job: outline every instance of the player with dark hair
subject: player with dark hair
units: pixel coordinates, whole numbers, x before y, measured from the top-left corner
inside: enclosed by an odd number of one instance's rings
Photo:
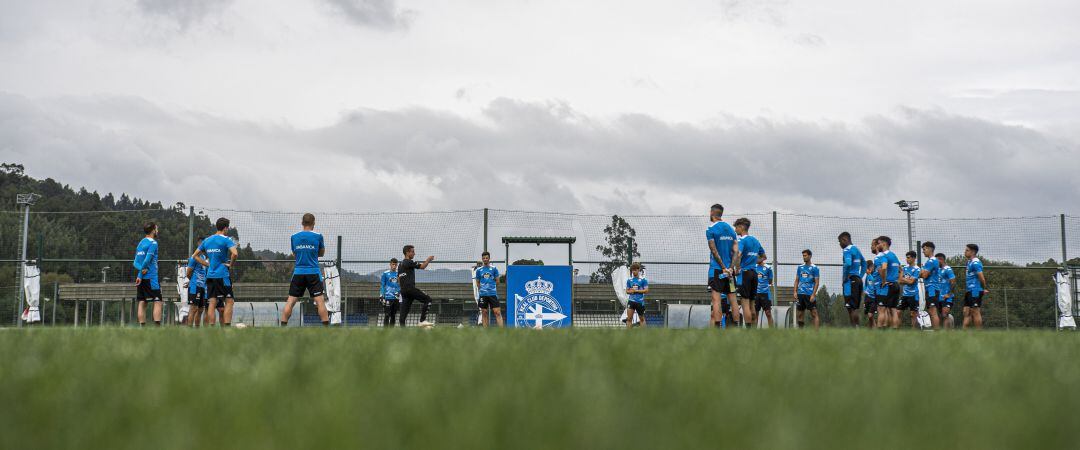
[[[186,272],[188,280],[188,302],[190,309],[187,318],[186,325],[194,327],[200,327],[207,312],[206,283],[206,267],[194,258],[189,256]],[[199,246],[205,238],[199,237],[195,246]]]
[[[902,293],[897,310],[893,313],[897,315],[893,322],[893,328],[899,328],[902,321],[901,311],[910,311],[910,316],[912,328],[918,328],[917,316],[919,311],[918,288],[918,281],[920,276],[921,270],[917,263],[917,253],[909,250],[906,254],[906,264],[903,268],[900,283],[902,286]]]
[[[642,267],[640,263],[635,262],[630,265],[631,276],[626,283],[626,292],[629,296],[626,309],[626,324],[628,329],[632,328],[634,323],[634,315],[637,314],[642,328],[646,328],[645,303],[645,296],[649,291],[648,280],[641,276]]]
[[[885,307],[884,311],[878,311],[878,327],[899,327],[899,316],[897,309],[899,305],[900,289],[899,283],[900,265],[899,259],[891,250],[891,238],[887,236],[879,236],[877,240],[879,253],[876,257],[878,271],[881,277],[881,285],[878,291],[879,307]]]
[[[759,254],[764,254],[764,250],[757,238],[747,233],[752,222],[747,218],[743,217],[736,220],[733,226],[738,236],[738,247],[740,259],[738,266],[741,270],[736,277],[738,288],[738,296],[741,307],[742,320],[739,325],[743,327],[752,327],[755,322],[755,315],[754,301],[757,294],[757,285],[758,279],[756,269]]]
[[[710,253],[710,262],[708,287],[711,293],[712,301],[712,315],[711,319],[716,327],[720,327],[724,315],[723,306],[723,297],[733,298],[735,293],[734,282],[734,274],[738,273],[739,246],[736,231],[732,226],[722,220],[724,208],[721,204],[713,204],[710,209],[710,219],[711,225],[705,230]],[[738,308],[731,308],[734,321],[739,321]]]
[[[383,272],[380,281],[380,300],[384,308],[384,312],[383,327],[394,327],[396,324],[396,318],[400,303],[400,287],[398,283],[398,260],[392,257],[389,263],[389,269]]]
[[[765,264],[767,257],[764,251],[758,257],[758,262],[754,269],[757,276],[757,288],[755,298],[755,312],[753,324],[757,324],[758,320],[757,315],[764,312],[768,322],[768,327],[773,327],[774,323],[772,313],[772,303],[770,293],[770,289],[773,278],[773,272],[771,268]]]
[[[301,220],[302,230],[292,235],[290,239],[290,246],[295,259],[294,268],[287,299],[280,322],[282,326],[287,326],[296,302],[307,292],[312,298],[323,326],[329,326],[329,317],[325,302],[325,287],[318,259],[325,255],[325,246],[323,236],[313,231],[315,224],[315,216],[310,213],[305,213]]]
[[[427,320],[427,315],[432,299],[425,293],[416,287],[415,269],[425,270],[430,263],[434,260],[434,256],[428,256],[422,263],[416,263],[414,259],[416,251],[414,245],[405,245],[402,250],[404,258],[398,266],[398,279],[401,289],[402,304],[399,324],[405,328],[408,314],[414,301],[422,302],[419,326],[424,327],[430,327],[435,325]]]
[[[983,325],[981,310],[982,305],[986,297],[990,292],[984,275],[982,262],[978,257],[979,248],[978,244],[967,244],[965,250],[965,256],[968,260],[966,268],[966,290],[963,307],[963,328],[966,329],[972,326],[977,329],[981,329]]]
[[[481,319],[482,326],[487,327],[490,321],[489,314],[494,314],[498,326],[503,328],[504,322],[497,292],[498,279],[500,275],[499,270],[490,264],[490,253],[486,251],[481,254],[483,265],[475,270],[475,282],[478,288]]]
[[[162,319],[162,313],[161,292],[158,275],[158,245],[157,238],[159,231],[157,224],[153,222],[146,222],[143,227],[145,237],[138,243],[133,263],[136,273],[137,300],[138,304],[137,317],[140,326],[145,326],[145,316],[147,303],[153,303],[153,309],[152,314],[155,325],[160,326]]]
[[[793,287],[794,291],[793,296],[796,302],[796,316],[798,328],[804,328],[805,311],[809,310],[814,324],[815,329],[819,329],[820,325],[819,315],[817,310],[816,297],[820,282],[820,272],[817,266],[811,262],[812,256],[812,251],[808,249],[802,251],[802,256],[804,264],[798,267],[795,282]]]
[[[858,327],[860,322],[859,309],[863,293],[863,278],[865,271],[865,258],[861,252],[852,242],[850,233],[844,231],[838,235],[839,244],[843,250],[842,284],[845,301],[845,305],[852,327]]]
[[[234,301],[230,278],[230,269],[238,256],[237,244],[226,235],[229,228],[230,222],[227,218],[219,218],[215,224],[217,232],[202,242],[192,256],[198,263],[207,267],[206,284],[207,296],[209,300],[208,311],[212,318],[207,323],[213,324],[213,315],[218,306],[223,304],[222,319],[219,324],[223,327],[230,326]]]
[[[941,320],[945,329],[951,329],[953,326],[953,321],[950,314],[953,303],[956,281],[956,277],[955,273],[951,267],[947,265],[946,255],[943,253],[937,253],[934,258],[938,260],[940,274],[938,287],[940,296],[939,309],[941,316]]]
[[[926,308],[931,320],[931,325],[933,329],[938,329],[940,325],[939,310],[941,299],[940,287],[941,283],[941,265],[938,260],[934,255],[936,247],[933,242],[927,241],[922,244],[921,249],[926,260],[918,276],[924,280],[926,295]]]

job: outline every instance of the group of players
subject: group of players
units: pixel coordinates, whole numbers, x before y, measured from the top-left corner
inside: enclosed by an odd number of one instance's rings
[[[869,328],[900,328],[904,311],[909,311],[912,327],[918,328],[919,280],[924,280],[926,309],[933,329],[951,328],[956,275],[932,242],[921,244],[926,260],[922,267],[916,266],[917,254],[909,250],[904,267],[891,248],[892,241],[887,235],[872,239],[870,246],[874,259],[867,260],[846,231],[837,236],[843,251],[843,292],[851,326],[859,327],[863,315]],[[769,327],[774,326],[770,293],[773,276],[760,241],[748,233],[752,222],[742,217],[732,225],[723,221],[724,206],[715,203],[710,209],[710,224],[706,232],[710,256],[708,285],[712,302],[711,321],[717,326],[751,327],[763,312]],[[231,222],[221,217],[216,222],[216,234],[200,240],[187,265],[189,313],[185,323],[190,326],[211,325],[231,326],[234,298],[229,272],[238,257],[236,243],[226,235]],[[314,232],[315,216],[309,213],[302,216],[302,230],[292,235],[289,244],[296,261],[280,325],[287,326],[296,302],[307,293],[313,298],[322,324],[329,325],[324,284],[318,259],[326,254],[322,235]],[[414,245],[405,245],[402,260],[392,259],[380,280],[380,299],[384,308],[384,326],[404,325],[414,302],[421,302],[420,326],[434,326],[426,319],[432,298],[416,287],[416,269],[425,270],[434,259],[433,255],[416,263]],[[153,304],[153,321],[160,326],[162,313],[160,285],[158,280],[157,225],[151,221],[144,226],[145,236],[137,246],[135,261],[139,325],[145,325],[146,304]],[[821,326],[816,304],[821,272],[812,262],[812,250],[802,250],[803,264],[797,268],[793,291],[797,327],[803,327],[808,313],[816,329]],[[965,247],[966,266],[966,290],[963,305],[963,327],[982,327],[981,306],[989,292],[975,243]],[[482,253],[482,265],[474,270],[474,283],[477,288],[482,325],[488,326],[492,314],[500,327],[504,324],[496,289],[500,273],[490,262],[490,253]],[[640,264],[634,263],[625,287],[628,297],[626,326],[645,325],[645,295],[650,292]]]
[[[850,232],[839,233],[838,241],[843,251],[842,285],[846,308],[852,327],[860,326],[862,316],[866,316],[866,326],[873,328],[900,328],[904,311],[909,311],[912,328],[919,328],[917,319],[920,307],[918,282],[922,280],[925,287],[925,306],[933,329],[953,327],[951,312],[955,295],[956,276],[943,253],[936,253],[935,243],[924,242],[921,249],[926,260],[922,266],[917,266],[917,252],[910,251],[905,254],[906,265],[902,266],[899,258],[891,249],[892,240],[887,235],[872,239],[870,246],[873,258],[868,261],[852,242]],[[728,324],[745,327],[758,322],[758,314],[765,312],[769,327],[773,326],[769,293],[773,272],[765,264],[765,252],[759,241],[748,233],[752,221],[742,217],[731,225],[723,221],[724,206],[715,203],[710,210],[710,225],[706,232],[710,255],[709,288],[712,298],[712,322],[718,327]],[[964,253],[967,260],[962,327],[982,328],[981,307],[989,292],[976,244],[967,244]],[[817,304],[817,294],[820,283],[820,271],[812,262],[812,250],[802,250],[803,264],[797,268],[793,291],[797,327],[803,327],[808,312],[815,328],[820,326]],[[728,302],[733,296],[738,302]]]

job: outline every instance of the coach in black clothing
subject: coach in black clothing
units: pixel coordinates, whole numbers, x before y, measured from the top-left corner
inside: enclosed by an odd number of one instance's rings
[[[427,322],[427,315],[432,299],[425,293],[416,287],[415,269],[424,270],[435,257],[430,256],[420,263],[416,263],[413,259],[415,255],[414,245],[404,245],[403,250],[404,260],[398,265],[398,278],[402,303],[401,307],[400,326],[405,327],[407,316],[414,301],[422,302],[420,321],[420,326],[429,326],[433,324]]]

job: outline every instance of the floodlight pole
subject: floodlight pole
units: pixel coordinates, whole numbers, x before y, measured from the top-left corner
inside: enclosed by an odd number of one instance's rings
[[[22,310],[25,299],[25,269],[27,253],[28,227],[30,208],[40,195],[31,193],[29,194],[17,194],[17,204],[24,206],[24,218],[22,231],[20,264],[19,269],[18,294],[18,305],[16,313],[17,323],[17,327],[22,328]]]

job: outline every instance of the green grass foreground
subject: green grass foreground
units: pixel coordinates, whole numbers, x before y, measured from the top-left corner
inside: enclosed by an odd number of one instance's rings
[[[1080,334],[1048,332],[878,332],[850,330],[792,331],[634,330],[478,330],[275,329],[213,330],[108,328],[0,330],[0,448],[196,449],[401,448],[422,449],[703,448],[1076,448],[1080,401]]]

